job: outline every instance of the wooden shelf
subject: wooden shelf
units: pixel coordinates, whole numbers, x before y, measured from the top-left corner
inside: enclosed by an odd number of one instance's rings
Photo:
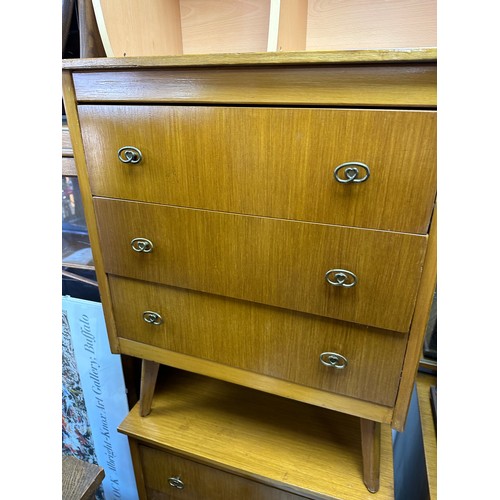
[[[77,174],[76,167],[74,159],[73,150],[68,127],[67,124],[63,123],[62,128],[62,176],[76,176]]]
[[[388,2],[384,0],[352,0],[348,2],[337,0],[327,2],[319,0],[152,0],[146,9],[140,0],[93,0],[100,35],[108,57],[197,54],[322,50],[380,49],[436,46],[436,0],[404,0],[397,2]]]
[[[374,499],[363,484],[359,418],[282,398],[212,379],[162,366],[150,414],[146,417],[140,417],[137,404],[119,427],[119,431],[138,441],[180,456],[266,485],[310,498],[332,499]],[[380,490],[376,495],[377,500],[393,498],[393,468],[391,431],[389,425],[382,425]]]

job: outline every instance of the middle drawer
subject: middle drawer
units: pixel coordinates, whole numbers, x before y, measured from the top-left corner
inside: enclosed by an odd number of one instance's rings
[[[241,299],[402,332],[408,332],[418,287],[427,243],[427,236],[414,235],[240,215],[95,197],[94,202],[105,269],[108,273]]]

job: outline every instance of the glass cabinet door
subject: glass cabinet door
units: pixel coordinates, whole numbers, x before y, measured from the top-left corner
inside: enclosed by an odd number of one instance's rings
[[[62,260],[65,267],[84,269],[93,269],[93,259],[91,251],[87,228],[85,221],[78,180],[77,176],[62,176]]]

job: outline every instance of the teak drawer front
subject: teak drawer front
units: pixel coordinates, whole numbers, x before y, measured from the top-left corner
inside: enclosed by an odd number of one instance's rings
[[[161,58],[149,58],[148,68],[141,63],[144,59],[118,58],[112,68],[108,66],[106,59],[100,68],[91,61],[89,72],[82,66],[72,72],[77,101],[81,102],[152,103],[205,103],[247,105],[301,105],[379,107],[435,107],[437,99],[436,92],[436,62],[427,60],[416,63],[393,58],[394,52],[389,59],[377,57],[365,59],[366,51],[362,51],[362,61],[359,57],[360,51],[346,51],[334,61],[327,52],[314,52],[314,61],[301,59],[306,52],[302,50],[297,58],[284,64],[279,63],[285,52],[264,55],[254,53],[250,59],[242,60],[243,54],[221,54],[218,62],[202,54],[196,62],[188,56],[178,65],[178,57],[170,57],[167,64],[158,64]]]
[[[306,498],[269,486],[172,454],[139,444],[139,450],[146,489],[149,499],[216,500],[231,499],[244,500],[302,500]]]
[[[436,113],[431,111],[362,110],[279,108],[246,108],[190,106],[79,105],[79,112],[91,187],[93,195],[246,214],[422,234],[427,231],[436,191]],[[347,162],[360,162],[368,165],[371,174],[366,181],[358,183],[341,183],[334,179],[334,168]],[[140,149],[143,158],[136,164],[120,162],[118,150],[126,145]],[[358,166],[358,178],[365,177],[366,169]],[[346,180],[344,167],[339,174],[340,179]]]
[[[394,405],[406,344],[405,335],[253,303],[161,285],[156,285],[109,275],[109,281],[117,332],[120,337],[296,383],[311,387],[389,406]],[[342,369],[324,365],[319,359],[323,352],[333,352],[347,358],[347,365]],[[158,314],[157,324],[149,323],[143,318],[146,311]]]
[[[106,273],[222,295],[403,332],[409,329],[428,237],[412,235],[240,215],[100,198],[95,198],[94,202]],[[349,288],[329,285],[324,274],[333,269],[346,270],[357,276],[359,283]],[[150,240],[155,248],[150,252],[134,251],[131,242],[137,238]]]

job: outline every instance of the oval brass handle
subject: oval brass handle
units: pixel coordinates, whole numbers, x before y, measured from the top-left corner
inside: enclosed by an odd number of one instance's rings
[[[323,352],[320,356],[320,360],[322,364],[329,367],[333,367],[337,369],[343,369],[347,366],[348,362],[347,358],[337,353],[331,352]]]
[[[153,243],[149,240],[145,238],[133,238],[130,243],[133,250],[137,252],[150,253],[153,249]]]
[[[334,171],[334,177],[337,182],[345,184],[348,183],[360,183],[364,182],[368,179],[370,175],[370,171],[369,167],[365,164],[360,162],[346,162],[336,167]],[[365,171],[363,177],[360,177],[360,170],[358,167]]]
[[[330,285],[348,288],[355,286],[358,282],[357,276],[353,273],[349,271],[341,269],[333,269],[328,271],[325,275],[325,279]]]
[[[160,314],[156,312],[152,311],[144,311],[143,314],[143,318],[145,322],[151,324],[155,325],[159,325],[163,323],[163,320]]]
[[[174,476],[176,477],[172,477],[168,478],[168,482],[170,486],[180,489],[182,489],[184,488],[184,484],[182,480],[181,480],[179,476]]]
[[[139,149],[132,146],[124,146],[118,150],[118,157],[121,162],[126,163],[130,163],[135,164],[139,163],[142,159],[142,154]]]

